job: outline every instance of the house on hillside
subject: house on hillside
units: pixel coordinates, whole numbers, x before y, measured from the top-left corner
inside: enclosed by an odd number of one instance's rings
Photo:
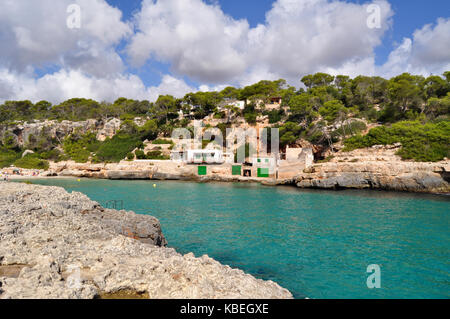
[[[218,107],[220,111],[224,111],[227,109],[224,107],[228,106],[232,106],[242,110],[245,108],[245,101],[238,100],[232,99],[228,99],[223,102],[220,103]]]
[[[231,103],[228,104],[231,105],[240,109],[243,110],[245,106],[245,101],[235,100],[237,101],[234,101]]]
[[[272,97],[267,100],[259,99],[251,100],[247,100],[247,104],[253,103],[256,107],[256,108],[268,110],[268,111],[280,109],[282,104],[282,97]]]
[[[281,108],[282,102],[282,98],[280,97],[272,97],[271,99],[270,97],[270,101],[267,105],[266,103],[265,106],[266,110],[277,110]]]

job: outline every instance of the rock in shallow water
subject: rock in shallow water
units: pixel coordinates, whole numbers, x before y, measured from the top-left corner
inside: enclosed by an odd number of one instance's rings
[[[0,182],[0,298],[93,298],[98,296],[131,295],[153,298],[292,298],[291,293],[274,282],[259,280],[239,270],[225,266],[206,256],[195,258],[193,254],[180,255],[174,249],[168,248],[158,220],[152,216],[140,215],[130,212],[105,209],[81,193],[67,193],[63,188]]]

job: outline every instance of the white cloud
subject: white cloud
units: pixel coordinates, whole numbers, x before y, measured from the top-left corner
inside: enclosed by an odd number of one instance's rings
[[[199,86],[198,91],[205,92],[212,92],[214,91],[219,92],[226,88],[227,87],[232,85],[225,84],[215,85],[210,85],[204,84]]]
[[[360,75],[372,76],[376,75],[375,56],[368,56],[370,57],[352,59],[343,63],[343,64],[335,68],[331,67],[327,67],[323,68],[323,72],[328,73],[334,75],[347,75],[351,77],[356,77]]]
[[[390,26],[390,22],[393,12],[388,2],[384,0],[375,1],[381,8],[381,28],[370,29],[367,25],[367,6],[340,1],[316,0],[278,0],[267,14],[265,23],[251,29],[246,21],[237,20],[225,15],[217,5],[209,5],[200,0],[144,0],[141,12],[136,16],[138,32],[133,36],[127,51],[135,64],[141,65],[148,59],[153,58],[170,63],[175,73],[186,75],[202,82],[215,83],[231,82],[245,84],[263,79],[276,79],[282,77],[292,81],[302,75],[326,69],[340,69],[358,73],[359,67],[370,68],[367,64],[374,56],[374,50],[381,42],[383,34]]]
[[[388,1],[378,1],[381,11],[381,28],[370,29],[367,25],[368,14],[366,10],[367,6],[348,2],[321,0],[278,0],[274,5],[272,10],[267,13],[265,25],[254,31],[256,35],[251,33],[253,56],[272,73],[279,74],[288,79],[297,79],[302,75],[308,74],[327,69],[353,69],[352,64],[358,66],[365,65],[368,58],[374,57],[374,48],[380,44],[384,33],[390,26],[390,19],[393,13]]]
[[[67,68],[77,68],[96,75],[103,75],[113,73],[122,72],[124,67],[119,55],[115,52],[114,47],[120,40],[131,33],[131,26],[121,21],[121,11],[108,5],[104,0],[36,0],[6,0],[1,3],[0,18],[0,41],[4,44],[0,53],[0,65],[9,69],[21,72],[30,66],[36,67],[57,66]],[[78,4],[81,9],[81,29],[71,29],[67,27],[67,19],[70,15],[67,11],[67,7],[73,3]]]
[[[134,64],[140,66],[148,59],[155,58],[161,61],[167,61],[171,63],[172,68],[176,73],[185,75],[197,80],[207,82],[223,82],[244,72],[246,68],[246,61],[243,55],[246,35],[249,28],[248,22],[244,20],[237,21],[225,15],[217,5],[209,5],[200,0],[167,0],[154,2],[150,0],[143,0],[142,9],[136,17],[138,32],[134,35],[128,48],[128,52]]]
[[[439,18],[434,28],[432,24],[425,25],[422,29],[414,31],[414,44],[412,54],[412,63],[415,65],[448,65],[450,61],[450,18],[445,19]]]
[[[415,31],[412,38],[405,38],[401,44],[394,50],[390,54],[388,60],[384,65],[377,69],[377,73],[387,77],[391,77],[402,73],[407,72],[414,74],[420,74],[426,76],[432,73],[437,74],[441,74],[445,71],[450,70],[450,19],[445,19],[439,18],[435,25],[428,24]]]
[[[169,94],[178,97],[183,97],[186,93],[197,90],[187,84],[183,80],[167,75],[163,76],[160,86],[146,87],[139,77],[131,74],[121,75],[105,78],[97,78],[89,75],[78,70],[61,70],[55,73],[46,75],[38,79],[23,74],[13,73],[3,69],[0,72],[0,102],[7,100],[23,100],[27,99],[36,102],[40,100],[47,100],[53,103],[58,103],[65,100],[76,97],[89,98],[99,101],[107,101],[111,102],[120,97],[135,98],[133,99],[155,101],[159,95]]]
[[[400,74],[404,72],[408,72],[412,68],[409,64],[409,58],[411,54],[412,44],[412,40],[406,37],[401,44],[394,50],[389,54],[388,60],[385,64],[378,68],[378,73],[383,75],[389,78],[396,75]]]
[[[155,87],[151,87],[147,89],[148,95],[150,96],[148,100],[155,101],[159,95],[172,95],[178,98],[182,97],[187,93],[197,91],[198,89],[190,86],[182,80],[169,75],[163,76],[160,86]]]

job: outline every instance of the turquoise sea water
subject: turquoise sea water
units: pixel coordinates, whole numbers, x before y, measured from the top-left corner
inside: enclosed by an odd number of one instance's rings
[[[374,191],[344,191],[340,192],[299,190],[293,187],[267,187],[255,184],[202,184],[187,182],[122,181],[94,180],[54,179],[33,181],[40,184],[61,186],[67,189],[82,192],[103,205],[109,200],[118,199],[123,200],[125,209],[158,217],[170,247],[174,247],[181,253],[193,252],[197,257],[206,254],[224,264],[239,268],[261,279],[273,280],[289,290],[298,298],[450,298],[450,198],[442,196],[420,195]],[[368,289],[366,284],[367,276],[366,269],[369,264],[378,264],[381,268],[381,289]]]

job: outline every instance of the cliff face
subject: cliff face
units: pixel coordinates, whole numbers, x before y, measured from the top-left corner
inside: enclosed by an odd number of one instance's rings
[[[335,153],[333,159],[327,163],[317,164],[304,170],[294,178],[294,182],[298,187],[307,188],[340,189],[344,188],[361,189],[376,189],[430,193],[450,193],[450,164],[448,160],[436,163],[423,163],[403,161],[395,153],[399,146],[382,147],[376,147],[348,152]]]
[[[180,255],[173,249],[164,247],[167,243],[162,233],[158,220],[153,217],[130,212],[105,209],[82,194],[74,192],[69,194],[63,188],[0,182],[0,298],[90,298],[106,296],[126,296],[152,298],[293,298],[290,293],[273,282],[259,280],[238,270],[225,266],[206,256],[195,258],[192,254]]]
[[[102,141],[109,137],[113,137],[120,128],[121,121],[118,119],[111,119],[105,122],[100,120],[92,119],[78,122],[64,121],[59,122],[54,120],[38,121],[31,123],[24,123],[12,125],[0,125],[0,137],[7,133],[15,138],[18,145],[22,147],[25,146],[28,141],[30,136],[38,136],[43,130],[51,138],[60,140],[61,141],[67,136],[71,134],[77,129],[82,135],[89,131],[96,132],[98,140]]]

